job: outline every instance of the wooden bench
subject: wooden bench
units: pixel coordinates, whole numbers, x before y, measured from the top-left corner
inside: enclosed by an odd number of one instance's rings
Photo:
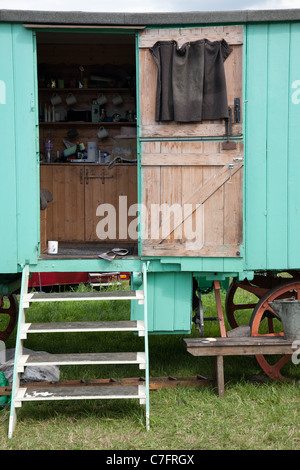
[[[187,351],[194,356],[211,356],[214,360],[214,379],[218,389],[218,393],[221,398],[225,395],[223,356],[245,355],[283,355],[288,354],[292,355],[294,351],[292,347],[292,341],[286,340],[282,337],[246,337],[228,338],[221,337],[219,338],[186,338],[184,341]]]

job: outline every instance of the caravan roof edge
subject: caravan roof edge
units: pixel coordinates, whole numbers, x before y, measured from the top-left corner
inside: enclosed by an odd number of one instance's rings
[[[212,12],[208,11],[184,12],[143,13],[117,12],[110,13],[106,12],[54,11],[7,10],[0,10],[0,22],[8,22],[46,24],[51,24],[55,25],[59,24],[96,25],[128,25],[132,26],[143,25],[156,25],[187,24],[187,25],[196,24],[242,23],[296,21],[300,21],[300,9],[256,10],[244,10],[216,11]]]

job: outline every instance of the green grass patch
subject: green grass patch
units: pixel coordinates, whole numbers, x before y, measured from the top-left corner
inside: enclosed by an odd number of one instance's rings
[[[17,426],[12,439],[7,439],[9,407],[0,411],[0,449],[5,450],[140,450],[217,450],[221,449],[248,450],[300,450],[299,420],[300,398],[300,368],[290,362],[283,371],[285,375],[293,378],[294,382],[274,382],[270,379],[256,381],[263,375],[255,357],[224,357],[226,390],[224,398],[219,398],[214,387],[180,387],[150,392],[150,433],[145,430],[145,409],[135,400],[110,400],[26,403],[18,411]],[[66,334],[30,335],[24,344],[26,348],[53,353],[136,351],[143,350],[145,340],[131,333],[71,333]],[[208,377],[212,375],[212,358],[190,356],[184,349],[183,338],[188,335],[149,335],[150,377],[173,376],[194,376],[198,374]],[[37,322],[53,321],[126,320],[130,318],[130,301],[106,301],[101,303],[85,302],[34,304],[28,311],[28,321]],[[135,366],[96,366],[60,367],[61,380],[75,380],[79,379],[136,377],[145,374]],[[216,316],[216,310],[213,293],[203,296],[205,316]],[[217,322],[205,322],[205,336],[221,336]],[[7,348],[15,347],[15,335],[7,340]],[[243,311],[245,323],[250,320],[251,311]],[[199,333],[193,328],[191,335],[196,337]],[[224,305],[225,293],[221,292]],[[84,291],[86,286],[79,286]]]

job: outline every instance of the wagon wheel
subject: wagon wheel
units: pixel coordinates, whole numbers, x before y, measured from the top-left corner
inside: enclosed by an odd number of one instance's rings
[[[239,311],[244,310],[251,309],[253,310],[256,306],[258,301],[268,290],[267,288],[254,285],[247,280],[239,282],[235,280],[233,280],[229,287],[227,291],[225,302],[225,310],[228,321],[232,329],[236,328],[242,325],[238,323],[239,321]],[[253,294],[257,297],[257,302],[245,303],[235,302],[235,298],[237,298],[237,292],[239,289],[247,291]]]
[[[300,298],[300,279],[286,282],[280,286],[275,287],[269,290],[260,300],[254,309],[250,320],[251,336],[283,336],[281,320],[274,310],[269,306],[269,302],[280,299],[284,299],[294,297],[299,300]],[[261,367],[268,376],[275,380],[287,380],[280,372],[283,366],[290,360],[291,356],[287,354],[278,359],[278,357],[273,358],[273,362],[271,356],[256,355],[256,359]]]
[[[0,316],[1,314],[8,315],[9,317],[9,321],[7,325],[5,330],[0,331],[0,340],[4,341],[9,337],[13,330],[16,324],[18,316],[18,311],[19,309],[17,297],[14,293],[8,296],[8,297],[10,305],[6,308],[5,309],[2,303],[1,305],[1,296],[0,299]]]

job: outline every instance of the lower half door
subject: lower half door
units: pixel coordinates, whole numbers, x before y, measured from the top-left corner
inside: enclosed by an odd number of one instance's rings
[[[243,231],[243,144],[239,142],[228,147],[221,142],[181,142],[150,142],[142,144],[141,162],[142,168],[142,256],[183,256],[206,257],[239,257]]]

